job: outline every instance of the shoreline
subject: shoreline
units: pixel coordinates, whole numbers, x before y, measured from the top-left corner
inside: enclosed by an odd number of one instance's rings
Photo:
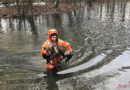
[[[75,11],[81,9],[83,6],[76,5],[66,4],[61,3],[58,8],[54,8],[53,6],[55,5],[51,4],[47,4],[42,6],[38,5],[40,6],[37,5],[32,7],[34,8],[30,9],[26,9],[24,12],[24,16],[23,14],[19,15],[16,9],[18,7],[16,6],[11,6],[7,8],[8,7],[0,7],[0,12],[1,10],[0,14],[0,18],[10,18],[25,17],[30,16],[43,15],[54,14],[65,13]],[[23,13],[22,10],[21,12]]]

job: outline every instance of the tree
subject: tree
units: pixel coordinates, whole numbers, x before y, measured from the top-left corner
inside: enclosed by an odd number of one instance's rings
[[[59,6],[59,2],[61,1],[57,0],[56,0],[54,8],[58,8]]]

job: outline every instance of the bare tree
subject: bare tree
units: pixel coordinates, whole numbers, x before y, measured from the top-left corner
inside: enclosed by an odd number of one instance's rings
[[[59,6],[59,2],[61,1],[57,0],[56,0],[54,8],[58,8]]]

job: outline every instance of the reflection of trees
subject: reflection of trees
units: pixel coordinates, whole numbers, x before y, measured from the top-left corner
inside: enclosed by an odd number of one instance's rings
[[[108,0],[107,0],[106,4],[107,3],[106,7],[107,11],[107,13],[109,13],[110,3],[110,1]]]
[[[14,26],[12,22],[13,22],[12,19],[9,19],[9,28],[13,31],[14,30]]]
[[[49,73],[47,77],[48,77],[47,80],[47,89],[50,90],[59,90],[57,84],[56,83],[56,79],[53,75]]]
[[[58,76],[53,76],[51,72],[48,72],[46,77],[38,79],[35,81],[34,85],[31,90],[45,90],[43,89],[52,90],[59,90],[57,83],[58,78],[57,80]]]
[[[0,32],[1,30],[1,18],[0,20]]]
[[[125,20],[126,7],[127,0],[123,0],[123,4],[122,13],[122,22],[126,21]]]
[[[28,19],[26,20],[28,20],[30,24],[31,30],[33,36],[33,40],[36,41],[37,41],[38,37],[38,34],[37,29],[35,25],[35,21],[33,17],[31,16],[26,18]]]
[[[112,5],[110,17],[113,21],[114,20],[114,16],[115,12],[114,13],[115,9],[115,0],[113,0]]]
[[[99,2],[99,6],[97,7],[100,7],[100,18],[104,16],[105,17],[107,17],[104,19],[112,20],[112,21],[116,19],[119,20],[121,19],[122,22],[124,22],[126,14],[126,10],[128,10],[128,7],[126,7],[127,5],[128,0],[105,0],[103,4],[102,1],[103,0],[99,0],[98,4]],[[103,10],[107,11],[104,13]]]
[[[65,32],[62,26],[62,22],[61,24],[62,21],[61,16],[58,14],[53,14],[54,24],[54,28],[56,28],[57,29],[59,34],[59,38],[64,39],[62,40],[66,40],[65,36]]]

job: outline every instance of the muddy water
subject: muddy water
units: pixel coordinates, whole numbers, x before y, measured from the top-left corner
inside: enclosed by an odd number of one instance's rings
[[[130,88],[130,37],[130,0],[93,0],[87,2],[84,8],[80,10],[73,12],[69,13],[40,16],[29,17],[25,19],[21,18],[17,19],[6,19],[4,18],[0,19],[0,90],[119,90],[117,89],[124,90],[129,90]],[[42,57],[40,53],[40,50],[43,43],[47,38],[47,30],[51,28],[57,28],[59,33],[59,37],[64,40],[70,42],[72,47],[75,50],[74,55],[69,64],[64,64],[63,70],[58,72],[58,76],[53,76],[49,74],[47,75],[42,73],[46,70],[45,66],[46,62]]]

